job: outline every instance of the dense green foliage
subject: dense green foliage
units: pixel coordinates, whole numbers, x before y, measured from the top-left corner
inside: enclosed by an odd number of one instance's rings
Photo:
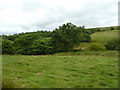
[[[54,50],[57,51],[64,51],[62,52],[67,51],[72,51],[74,46],[80,44],[80,42],[86,41],[86,42],[90,41],[90,36],[88,34],[84,33],[84,30],[86,30],[82,27],[78,27],[70,23],[66,23],[68,24],[64,24],[60,27],[58,27],[60,28],[53,31],[52,40],[53,43],[52,43],[54,47]]]
[[[36,41],[37,37],[37,36],[29,34],[27,35],[28,34],[24,35],[23,35],[15,39],[14,44],[13,42],[14,48],[16,53],[21,54],[29,54],[30,52],[31,47],[35,39]]]
[[[106,49],[102,44],[98,43],[92,43],[94,44],[90,45],[89,49],[92,51],[97,51],[106,50]]]
[[[103,36],[100,35],[101,31],[108,32],[108,31],[117,29],[118,27],[101,28],[97,28],[85,29],[85,27],[83,26],[77,26],[71,23],[67,23],[60,26],[54,30],[50,32],[51,31],[45,31],[29,32],[16,34],[7,36],[8,35],[2,35],[2,39],[3,43],[2,46],[3,48],[2,53],[5,54],[15,54],[32,55],[39,55],[50,54],[60,52],[64,52],[75,51],[74,48],[75,47],[84,42],[87,43],[87,42],[91,42],[91,37],[93,42],[94,41],[99,40],[96,42],[102,41],[101,43],[108,41],[107,39],[110,39],[111,41],[111,35],[113,35],[113,32],[110,33],[112,34],[108,34],[104,33],[102,34]],[[103,48],[99,45],[93,45],[93,48],[98,48],[99,46],[102,50]],[[117,31],[114,36],[114,37],[118,37],[116,35]],[[107,46],[108,48],[106,49],[109,49],[108,45]],[[94,32],[98,32],[100,33],[96,33]],[[94,36],[94,40],[93,38]],[[106,39],[104,39],[105,37]],[[100,38],[101,37],[103,38]]]
[[[107,42],[107,44],[105,45],[108,50],[115,50],[120,51],[120,40],[118,39],[114,39],[112,40]]]
[[[90,36],[90,32],[82,26],[77,27],[77,26],[70,23],[66,23],[68,24],[64,24],[57,29],[57,28],[51,32],[49,31],[44,31],[30,32],[11,35],[7,36],[8,35],[3,35],[3,54],[17,54],[30,55],[34,55],[49,54],[57,52],[70,51],[72,51],[74,46],[79,45],[81,41],[82,42],[90,42],[91,38]]]
[[[2,41],[3,39],[3,45],[2,43],[3,48],[2,53],[5,54],[19,54],[30,55],[34,54],[32,55],[40,54],[38,55],[43,54],[48,54],[52,52],[50,50],[52,49],[51,44],[51,42],[49,38],[50,38],[52,32],[46,31],[38,31],[36,32],[30,32],[17,34],[6,36],[8,35],[1,35],[3,36]]]
[[[13,50],[13,46],[12,41],[6,39],[2,39],[2,54],[13,54],[14,53]]]
[[[30,51],[31,49],[30,54],[35,55],[48,54],[49,54],[53,53],[53,49],[52,45],[51,40],[47,39],[37,39],[37,41],[36,39],[32,45]]]

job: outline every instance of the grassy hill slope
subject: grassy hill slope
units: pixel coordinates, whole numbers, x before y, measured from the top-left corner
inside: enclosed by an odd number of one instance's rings
[[[75,49],[80,50],[88,50],[90,45],[95,44],[93,43],[98,43],[104,46],[107,42],[114,39],[118,39],[118,32],[120,31],[116,30],[112,30],[110,31],[106,31],[98,32],[91,34],[91,40],[92,38],[91,42],[87,43],[82,42],[84,43],[80,43],[80,45],[76,47],[75,48]]]
[[[115,30],[111,31],[107,31],[94,33],[91,35],[92,41],[92,42],[96,42],[105,43],[108,41],[109,41],[113,39],[117,39],[118,37],[118,30]]]

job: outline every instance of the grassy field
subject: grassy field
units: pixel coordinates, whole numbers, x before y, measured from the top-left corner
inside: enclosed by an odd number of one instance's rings
[[[114,31],[110,31],[98,32],[91,35],[93,43],[94,42],[106,43],[106,42],[116,38],[118,38],[118,30],[112,30]]]
[[[114,31],[106,31],[93,33],[91,36],[91,42],[85,43],[83,42],[82,44],[81,42],[79,46],[75,47],[75,49],[80,50],[89,50],[89,46],[95,43],[98,43],[102,45],[102,46],[106,46],[104,45],[109,41],[114,39],[118,39],[118,32],[120,31],[116,30],[112,30]]]
[[[117,57],[113,56],[109,57],[107,56],[102,57],[104,56],[85,55],[79,56],[80,55],[74,56],[63,56],[57,55],[59,56],[54,55],[50,56],[33,56],[13,55],[3,55],[3,79],[4,83],[8,83],[9,84],[13,87],[28,88],[82,88],[86,87],[101,88],[116,88],[118,84],[118,62]]]
[[[90,51],[86,49],[86,50],[74,52],[62,53],[57,53],[53,55],[33,55],[29,56],[21,55],[4,55],[2,56],[3,80],[3,86],[5,87],[9,87],[28,88],[117,88],[118,86],[118,52],[116,51]],[[109,31],[99,32],[92,34],[92,42],[88,43],[81,43],[79,47],[75,47],[79,49],[82,48],[86,48],[93,43],[97,42],[98,43],[104,44],[108,41],[118,37],[118,32],[119,31],[115,30],[113,31]]]

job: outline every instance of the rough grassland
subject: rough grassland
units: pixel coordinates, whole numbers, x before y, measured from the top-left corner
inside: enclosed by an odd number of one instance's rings
[[[82,50],[89,50],[89,46],[95,43],[99,43],[104,46],[107,42],[114,39],[118,39],[118,32],[120,31],[116,30],[111,30],[113,31],[106,31],[93,33],[91,36],[91,42],[87,43],[80,43],[80,45],[76,47],[75,48],[75,49]]]
[[[3,77],[4,83],[9,83],[10,84],[14,87],[27,88],[82,88],[86,87],[97,88],[114,88],[118,87],[118,58],[113,56],[102,56],[86,55],[78,56],[80,55],[72,56],[47,56],[33,56],[15,55],[3,55],[3,61],[2,59],[3,65]]]
[[[118,37],[118,30],[115,30],[111,31],[107,31],[94,33],[91,35],[93,43],[94,42],[107,43],[105,42],[109,41],[113,39],[117,39]]]

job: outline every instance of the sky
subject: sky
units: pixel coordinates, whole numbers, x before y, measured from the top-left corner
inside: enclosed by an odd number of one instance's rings
[[[13,34],[25,32],[31,32],[41,30],[46,30],[51,31],[65,23],[70,22],[78,26],[84,26],[87,28],[100,27],[113,26],[117,26],[118,24],[118,1],[120,0],[0,0],[0,34]]]

